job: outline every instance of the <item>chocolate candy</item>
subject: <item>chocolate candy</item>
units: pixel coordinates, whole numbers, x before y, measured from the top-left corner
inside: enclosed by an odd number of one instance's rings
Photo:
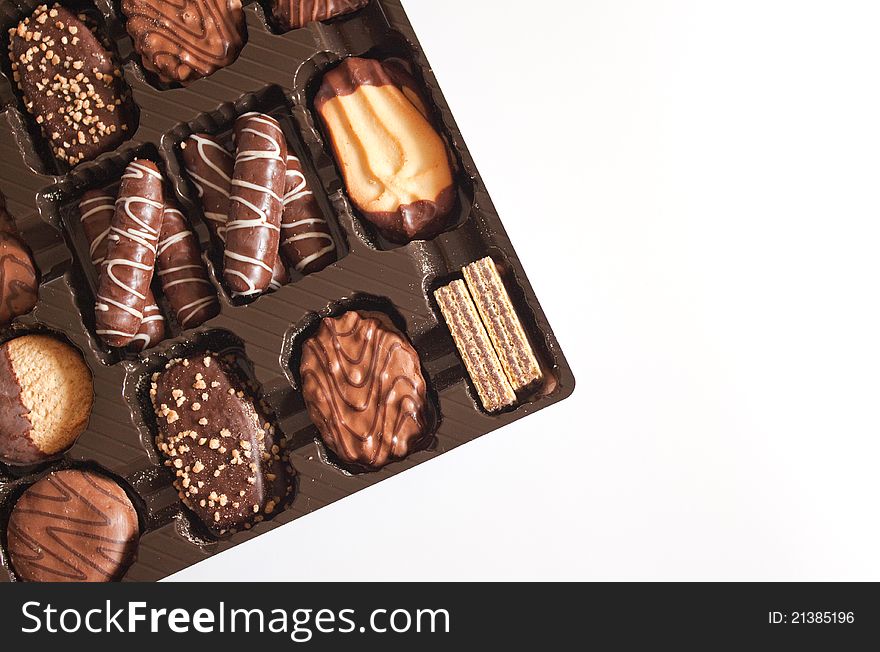
[[[162,81],[186,83],[208,76],[235,61],[243,46],[245,38],[245,20],[240,0],[122,0],[122,10],[127,18],[126,26],[145,68],[158,74]]]
[[[115,212],[115,197],[105,190],[92,190],[86,192],[79,204],[80,214],[84,233],[89,242],[90,260],[99,273],[108,251],[111,225]],[[143,318],[136,334],[128,348],[136,353],[150,348],[164,339],[166,332],[166,321],[150,288],[146,295],[146,305]]]
[[[152,161],[136,159],[127,167],[123,177],[110,230],[107,257],[101,266],[96,307],[96,332],[109,346],[120,347],[129,344],[135,337],[145,316],[147,296],[153,276],[156,252],[164,208],[163,178]]]
[[[456,280],[447,286],[436,290],[434,294],[460,354],[482,404],[487,411],[494,412],[513,405],[516,401],[516,395],[508,380],[491,340],[482,322],[464,281]]]
[[[446,145],[425,114],[426,109],[413,92],[404,92],[397,65],[386,68],[380,61],[351,57],[326,74],[314,103],[329,134],[351,201],[387,240],[398,243],[431,238],[443,230],[455,205],[456,190]]]
[[[495,265],[491,258],[486,257],[463,268],[462,272],[477,308],[509,381],[514,390],[519,391],[541,380],[543,373]]]
[[[157,273],[162,285],[163,291],[176,315],[179,325],[185,329],[194,328],[217,316],[220,310],[219,301],[208,276],[208,272],[202,260],[198,243],[194,234],[190,229],[181,211],[172,202],[166,202],[157,256]]]
[[[33,261],[30,250],[19,236],[13,219],[6,210],[4,196],[0,192],[0,325],[7,324],[16,318],[25,315],[33,310],[38,300],[39,274]]]
[[[325,318],[314,336],[304,343],[300,368],[303,396],[310,416],[326,445],[345,463],[371,469],[381,468],[396,459],[402,459],[429,438],[434,414],[430,404],[418,354],[409,342],[382,313],[350,311],[337,318]]]
[[[272,16],[278,28],[282,30],[288,30],[300,28],[311,22],[328,20],[332,18],[353,12],[367,5],[370,0],[272,0]]]
[[[93,404],[93,386],[92,375],[80,352],[56,338],[44,335],[30,334],[7,341],[0,348],[0,459],[12,465],[26,465],[40,463],[54,458],[69,448],[86,428]]]
[[[221,535],[251,526],[273,512],[289,491],[275,438],[274,427],[262,418],[253,398],[230,365],[215,354],[210,354],[172,361],[163,372],[154,375],[150,393],[158,423],[157,447],[166,459],[165,465],[175,472],[175,484],[184,503],[215,533]]]
[[[181,146],[185,167],[197,190],[207,225],[216,239],[225,244],[225,230],[229,209],[229,202],[235,159],[219,140],[207,134],[196,134],[189,137]]]
[[[226,244],[224,267],[224,279],[234,296],[254,296],[269,289],[278,253],[285,181],[287,148],[285,138],[278,122],[272,117],[256,113],[248,113],[238,118],[235,124],[236,155],[228,217],[225,230]]]
[[[14,78],[23,96],[26,108],[40,126],[45,137],[50,141],[54,155],[71,166],[94,158],[119,146],[127,136],[126,109],[123,101],[124,89],[120,70],[114,58],[82,21],[64,7],[57,4],[50,9],[45,5],[39,6],[32,15],[10,30],[9,50]]]
[[[272,277],[267,292],[275,292],[279,290],[290,282],[290,275],[280,255],[277,255],[273,270]]]
[[[295,156],[288,154],[286,170],[286,191],[283,199],[284,209],[281,227],[281,254],[299,273],[308,274],[321,270],[336,260],[336,247],[328,225],[312,192],[308,186],[300,160]]]
[[[17,576],[23,581],[44,582],[106,582],[118,580],[135,559],[139,532],[137,512],[123,489],[114,481],[92,472],[77,470],[62,470],[50,474],[29,487],[17,501],[10,517],[6,535],[10,561]]]

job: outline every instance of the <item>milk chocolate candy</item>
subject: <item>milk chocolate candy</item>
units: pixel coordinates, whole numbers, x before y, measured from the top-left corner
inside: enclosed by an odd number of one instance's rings
[[[471,294],[510,383],[514,390],[519,391],[539,381],[543,374],[522,325],[493,260],[487,257],[465,267],[462,271]]]
[[[157,446],[165,459],[165,465],[175,473],[175,486],[184,502],[214,534],[222,535],[250,527],[272,513],[284,499],[291,486],[286,481],[273,426],[263,419],[248,389],[228,363],[213,353],[171,361],[164,371],[154,376],[150,393],[158,424]]]
[[[0,325],[4,325],[19,317],[31,312],[35,307],[38,300],[39,274],[34,263],[30,249],[19,236],[13,219],[6,210],[4,196],[0,192]]]
[[[508,380],[491,340],[483,324],[465,283],[459,279],[435,291],[435,297],[482,404],[488,412],[494,412],[513,405],[516,401],[516,395]]]
[[[272,0],[272,13],[273,19],[278,29],[285,31],[300,28],[311,22],[323,21],[353,12],[367,5],[370,0]]]
[[[279,290],[290,282],[290,276],[286,266],[285,266],[282,258],[279,254],[276,259],[271,280],[267,292],[275,292]]]
[[[228,218],[225,231],[224,279],[234,296],[252,296],[264,293],[269,287],[278,254],[285,182],[287,148],[285,138],[278,122],[272,117],[256,113],[249,113],[239,117],[235,124],[235,140],[237,150],[233,175]]]
[[[284,209],[281,227],[281,253],[283,258],[301,274],[308,274],[321,270],[336,260],[336,247],[328,225],[314,196],[307,183],[300,160],[295,156],[287,154],[286,191],[283,199]]]
[[[303,395],[310,416],[326,445],[345,463],[368,469],[378,469],[397,459],[403,459],[430,436],[434,418],[418,353],[383,313],[350,311],[337,318],[325,318],[314,336],[304,343],[300,368]]]
[[[163,178],[153,162],[136,158],[127,168],[123,176],[110,231],[107,256],[101,267],[96,306],[96,334],[111,347],[125,346],[133,341],[144,319],[148,293],[153,277],[158,238],[160,233],[164,208]]]
[[[456,190],[449,155],[445,143],[424,113],[425,107],[413,102],[414,94],[403,92],[396,68],[391,74],[381,61],[351,57],[325,75],[314,103],[328,133],[351,200],[368,221],[388,240],[398,243],[431,238],[445,229],[455,204]]]
[[[218,315],[220,308],[218,299],[201,256],[199,245],[194,234],[190,229],[181,211],[172,201],[166,201],[157,257],[157,272],[163,291],[171,306],[181,327],[185,329],[195,328]]]
[[[131,351],[138,353],[153,347],[165,338],[166,328],[166,320],[152,291],[148,289],[144,311],[144,315],[137,332],[127,348]]]
[[[51,473],[29,487],[17,501],[10,517],[6,534],[11,565],[20,580],[34,582],[106,582],[119,580],[136,557],[139,528],[138,514],[126,493],[115,481],[91,471],[63,470]]]
[[[225,231],[229,208],[230,191],[235,162],[234,157],[217,138],[206,134],[196,134],[189,137],[181,146],[185,167],[197,190],[205,220],[215,239],[225,244]]]
[[[122,11],[127,19],[126,27],[145,68],[159,75],[161,81],[187,83],[210,75],[235,61],[243,46],[245,38],[245,22],[241,0],[122,0]]]
[[[23,96],[26,109],[37,121],[57,158],[71,165],[92,159],[119,146],[127,136],[127,108],[124,102],[124,88],[120,70],[113,56],[83,22],[66,8],[56,4],[52,8],[42,5],[10,32],[9,50],[14,79]]]
[[[105,190],[92,190],[85,193],[79,204],[81,222],[85,236],[89,242],[90,260],[99,273],[107,255],[111,225],[115,212],[115,197]],[[143,318],[136,334],[128,348],[133,351],[139,352],[150,348],[164,339],[166,332],[166,321],[150,288],[146,295],[146,305]]]

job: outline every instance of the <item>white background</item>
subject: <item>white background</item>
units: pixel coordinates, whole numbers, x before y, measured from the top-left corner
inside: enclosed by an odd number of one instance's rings
[[[721,0],[492,0],[409,0],[404,3],[541,302],[579,380],[575,397],[180,574],[179,579],[329,580],[616,579],[880,579],[878,499],[880,362],[880,221],[880,5],[874,1]]]

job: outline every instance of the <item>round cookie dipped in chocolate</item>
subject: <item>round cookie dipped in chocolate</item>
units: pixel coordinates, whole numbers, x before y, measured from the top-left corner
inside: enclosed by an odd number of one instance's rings
[[[315,99],[315,106],[327,130],[351,200],[368,221],[388,240],[399,243],[434,237],[445,229],[455,205],[456,191],[449,154],[445,143],[428,118],[419,90],[412,88],[395,63],[387,66],[377,60],[352,57],[345,60],[326,74]]]
[[[6,210],[4,195],[0,192],[0,325],[8,324],[16,318],[25,315],[33,310],[38,300],[39,276],[29,248],[19,236],[13,219]]]
[[[232,63],[238,58],[244,44],[246,29],[241,0],[122,0],[122,10],[127,18],[126,27],[142,60],[144,67],[158,74],[163,82],[189,83],[208,76]]]
[[[286,31],[300,28],[312,22],[324,21],[353,12],[367,5],[370,0],[272,0],[272,13],[273,21],[279,30]]]
[[[319,271],[336,260],[336,247],[328,225],[313,194],[308,185],[300,160],[295,156],[287,154],[286,191],[283,199],[284,209],[281,227],[281,256],[301,274],[308,274]]]
[[[131,114],[120,69],[114,57],[83,22],[68,9],[58,4],[49,7],[44,4],[10,31],[9,51],[14,78],[24,98],[25,106],[40,126],[56,157],[72,166],[117,148],[127,136]]]
[[[85,193],[79,204],[81,222],[85,236],[89,242],[91,262],[99,272],[108,252],[111,223],[115,213],[115,196],[104,190],[92,190]],[[150,288],[146,295],[146,305],[143,318],[137,333],[128,347],[131,351],[140,352],[150,348],[164,339],[166,332],[166,321]]]
[[[96,305],[96,333],[110,347],[122,347],[131,343],[135,338],[144,319],[147,306],[147,297],[153,277],[155,260],[164,210],[164,197],[163,178],[154,162],[136,158],[127,167],[121,183],[115,211],[111,224],[107,257],[101,266]]]
[[[202,260],[199,245],[183,214],[172,201],[166,203],[157,256],[157,273],[162,285],[163,291],[176,315],[178,322],[183,329],[195,328],[218,315],[220,310],[218,298],[208,276],[208,272]]]
[[[0,460],[11,465],[29,465],[51,460],[70,448],[87,426],[94,400],[92,375],[80,352],[52,336],[33,334],[19,337],[0,345]]]
[[[234,296],[253,296],[263,293],[269,288],[278,255],[285,183],[287,147],[285,138],[278,122],[269,115],[249,113],[239,117],[235,124],[236,157],[231,187],[228,218],[225,228],[224,280]]]
[[[16,502],[9,520],[6,534],[10,564],[19,580],[33,582],[107,582],[119,580],[135,559],[139,534],[138,515],[127,494],[117,483],[102,475],[83,470],[62,470],[50,474],[29,487]]]
[[[325,318],[314,336],[304,343],[300,368],[303,396],[310,416],[326,445],[344,463],[370,469],[378,469],[397,459],[402,459],[429,440],[435,421],[433,406],[429,400],[418,353],[384,313],[350,311],[337,318]]]

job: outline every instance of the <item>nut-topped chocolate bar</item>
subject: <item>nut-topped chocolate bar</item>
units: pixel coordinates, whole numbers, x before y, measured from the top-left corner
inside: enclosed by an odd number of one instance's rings
[[[575,383],[399,1],[79,0],[51,3],[0,0],[0,193],[0,472],[0,560],[11,581],[155,581],[570,396]],[[62,545],[51,534],[65,513],[80,515]],[[95,536],[109,542],[105,556],[93,555]]]

